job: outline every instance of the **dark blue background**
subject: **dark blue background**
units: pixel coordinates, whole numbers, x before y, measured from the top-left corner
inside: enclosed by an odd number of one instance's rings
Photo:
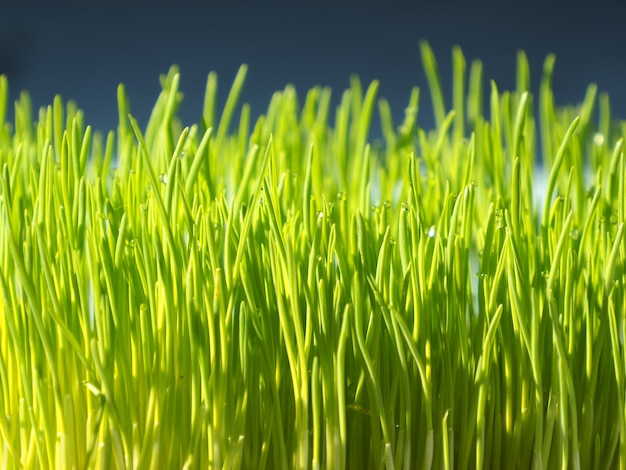
[[[170,3],[108,2],[104,4],[86,2],[1,4],[0,9],[0,73],[8,74],[12,100],[27,88],[36,107],[49,104],[56,93],[76,101],[86,114],[86,121],[102,131],[117,127],[116,85],[125,82],[133,113],[144,126],[159,91],[158,75],[175,63],[181,66],[181,88],[186,98],[180,113],[185,124],[195,123],[200,115],[206,77],[210,70],[219,72],[221,102],[241,62],[249,64],[249,72],[243,99],[251,103],[254,116],[264,111],[273,92],[292,82],[302,96],[314,84],[332,86],[335,104],[348,84],[351,73],[357,73],[366,86],[372,79],[380,79],[380,95],[388,98],[397,122],[401,119],[412,86],[418,85],[424,90],[418,123],[425,127],[433,126],[432,112],[426,95],[427,85],[420,62],[418,40],[427,39],[435,51],[450,96],[451,46],[460,44],[468,62],[475,58],[483,59],[486,82],[493,77],[501,89],[514,88],[516,51],[523,48],[529,56],[533,88],[538,83],[545,54],[556,53],[555,94],[558,103],[579,102],[582,98],[590,81],[611,94],[614,114],[626,118],[626,8],[605,1],[586,4],[530,1],[504,2],[431,1],[427,3],[390,1],[374,3],[340,2],[233,2],[222,4],[182,2]]]

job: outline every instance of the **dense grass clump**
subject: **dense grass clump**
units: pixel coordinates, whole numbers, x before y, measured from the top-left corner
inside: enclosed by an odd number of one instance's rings
[[[35,115],[26,93],[15,103],[15,123],[7,122],[8,84],[0,77],[0,460],[3,468],[514,468],[601,468],[626,466],[624,303],[626,243],[624,236],[624,124],[612,121],[608,99],[591,85],[580,107],[555,108],[551,87],[554,57],[546,59],[537,105],[530,91],[527,57],[518,55],[517,89],[501,93],[493,82],[486,92],[480,61],[468,68],[460,49],[454,49],[452,106],[446,104],[433,54],[425,42],[422,51],[437,127],[430,132],[417,125],[420,90],[411,91],[404,121],[396,127],[386,100],[377,98],[377,81],[364,89],[355,77],[336,110],[331,110],[331,90],[314,87],[301,104],[292,86],[274,95],[266,113],[252,123],[250,107],[237,105],[247,68],[241,67],[222,112],[217,113],[215,74],[209,74],[200,123],[183,128],[176,114],[182,97],[176,68],[162,78],[162,90],[145,130],[132,118],[123,85],[118,88],[119,127],[104,137],[87,126],[81,110],[59,98]],[[539,147],[548,184],[536,184]],[[370,126],[380,120],[383,139],[369,142]]]

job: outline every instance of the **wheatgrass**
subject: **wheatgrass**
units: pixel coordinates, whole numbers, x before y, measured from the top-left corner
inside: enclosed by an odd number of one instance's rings
[[[411,90],[403,122],[395,124],[388,101],[378,97],[378,81],[364,87],[355,76],[333,111],[330,89],[315,87],[300,97],[291,85],[273,95],[267,111],[255,120],[248,104],[238,105],[247,69],[241,68],[219,113],[216,74],[209,74],[199,122],[185,127],[176,114],[182,99],[176,66],[161,78],[162,90],[145,127],[134,118],[123,85],[118,88],[119,125],[106,135],[92,130],[78,106],[59,97],[36,112],[26,92],[16,101],[14,122],[7,121],[8,81],[0,76],[0,461],[3,468],[601,468],[626,468],[626,364],[624,353],[626,259],[623,137],[626,125],[612,118],[608,97],[591,84],[579,105],[556,108],[552,86],[555,57],[546,58],[537,101],[532,94],[527,56],[517,54],[516,90],[500,91],[493,81],[487,88],[481,62],[467,63],[459,47],[452,51],[453,87],[448,105],[433,52],[425,41],[420,48],[434,110],[435,128],[427,131],[417,123],[421,89]],[[382,139],[370,139],[370,130],[380,122]],[[538,168],[544,168],[546,185],[539,184]]]

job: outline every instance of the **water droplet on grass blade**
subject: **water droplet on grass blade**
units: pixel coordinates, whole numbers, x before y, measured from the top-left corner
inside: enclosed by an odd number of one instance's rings
[[[580,233],[578,229],[574,228],[569,233],[570,238],[573,240],[578,240]]]
[[[383,205],[384,208],[386,209],[390,209],[392,206],[391,201],[387,200],[384,200]]]
[[[600,146],[604,144],[605,139],[603,134],[598,132],[594,134],[593,138],[593,142],[596,146]]]
[[[434,238],[434,237],[436,233],[434,225],[433,227],[432,225],[429,229],[427,234],[429,238]]]
[[[166,184],[168,183],[168,179],[167,175],[163,173],[159,175],[159,180],[162,184]]]
[[[496,225],[498,229],[503,229],[506,225],[505,221],[504,212],[502,209],[497,209],[495,212],[495,217]]]

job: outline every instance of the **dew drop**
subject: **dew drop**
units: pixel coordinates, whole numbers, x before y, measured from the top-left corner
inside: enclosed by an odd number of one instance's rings
[[[168,183],[168,179],[167,175],[163,173],[159,175],[159,180],[162,184],[166,184]]]
[[[433,238],[435,235],[436,231],[434,226],[429,227],[428,236],[430,238]]]
[[[543,276],[541,277],[547,278],[545,279],[549,278],[549,271],[545,270],[543,271],[542,271],[541,275]]]
[[[337,200],[342,201],[346,200],[345,199],[345,195],[343,191],[339,191],[337,194]]]
[[[478,182],[476,180],[472,180],[471,183],[471,185],[473,188],[477,188],[478,186]]]
[[[325,214],[321,211],[318,211],[317,214],[317,218],[321,220],[322,218],[323,220],[324,215]]]
[[[609,220],[612,225],[617,225],[617,217],[615,215],[611,215]]]
[[[403,211],[406,212],[409,210],[409,203],[407,201],[403,201],[402,206],[401,206]]]
[[[388,210],[389,209],[390,209],[392,205],[391,203],[392,202],[388,200],[384,200],[383,205],[384,208]]]
[[[505,222],[504,211],[501,209],[499,209],[495,211],[495,220],[497,228],[500,229],[504,228],[505,224]]]
[[[576,229],[572,229],[569,233],[570,238],[573,240],[578,240],[580,234],[579,230],[575,228]]]
[[[593,138],[593,142],[596,146],[600,146],[604,144],[605,139],[603,134],[598,132],[594,134]]]

